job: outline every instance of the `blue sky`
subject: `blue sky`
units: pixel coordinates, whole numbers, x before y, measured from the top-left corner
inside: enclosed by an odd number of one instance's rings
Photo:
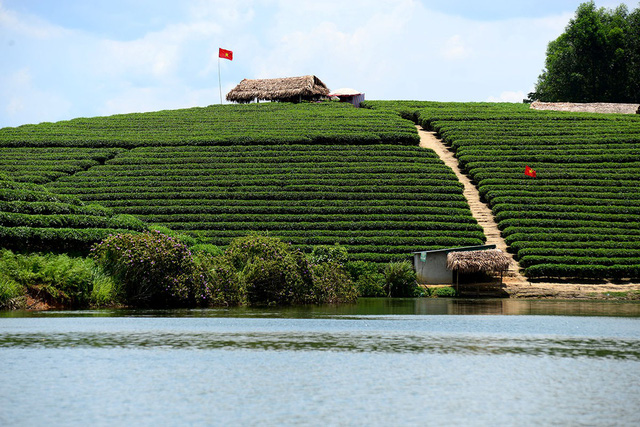
[[[480,2],[465,0],[180,0],[0,0],[0,127],[84,117],[208,105],[220,102],[218,80],[218,46],[234,51],[234,61],[220,61],[223,95],[244,78],[265,78],[315,74],[331,88],[352,87],[365,92],[368,99],[407,99],[453,101],[520,101],[531,91],[544,65],[546,45],[562,33],[581,1],[565,0],[501,0]],[[596,1],[597,6],[616,7],[622,1]],[[631,10],[640,6],[637,1],[625,1]]]

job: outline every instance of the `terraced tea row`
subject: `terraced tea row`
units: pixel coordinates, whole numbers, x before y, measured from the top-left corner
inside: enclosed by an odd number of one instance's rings
[[[403,111],[425,127],[436,131],[455,151],[460,163],[477,184],[479,191],[492,208],[504,237],[517,256],[528,277],[561,278],[640,278],[640,210],[640,186],[638,176],[640,169],[640,117],[632,115],[614,115],[531,111],[524,105],[491,104],[385,103],[369,103],[374,108]],[[536,171],[536,178],[524,176],[525,165]]]
[[[0,177],[0,241],[2,247],[19,250],[74,251],[87,252],[90,246],[111,234],[130,231],[143,231],[148,227],[133,216],[125,215],[117,215],[110,209],[96,205],[85,205],[72,195],[54,195],[41,186],[27,183],[18,183]]]
[[[83,118],[59,122],[0,129],[0,147],[119,147],[201,145],[270,145],[319,143],[324,144],[361,144],[386,143],[416,145],[419,140],[412,125],[394,114],[354,108],[350,105],[337,103],[306,104],[274,104],[226,105],[156,112],[116,115],[107,117]]]
[[[183,231],[214,244],[224,246],[234,237],[254,232],[266,232],[307,249],[314,245],[339,243],[345,245],[354,259],[381,262],[407,258],[413,250],[482,244],[484,237],[462,194],[462,187],[451,170],[444,165],[433,152],[415,147],[392,145],[283,145],[277,146],[144,147],[123,152],[103,165],[56,181],[48,186],[55,192],[76,195],[86,201],[98,202],[120,213],[132,214],[145,221]]]
[[[111,148],[107,149],[77,148],[64,148],[58,147],[52,148],[0,147],[0,171],[10,176],[12,180],[20,182],[45,183],[55,179],[75,173],[103,163],[108,159],[115,157],[122,149]]]

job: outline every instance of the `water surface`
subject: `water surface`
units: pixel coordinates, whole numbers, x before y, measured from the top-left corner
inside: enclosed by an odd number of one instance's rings
[[[109,310],[65,312],[0,312],[0,403],[0,425],[258,425],[636,425],[640,424],[640,303],[558,301],[490,301],[362,299],[357,305],[272,309],[235,309],[156,311]]]

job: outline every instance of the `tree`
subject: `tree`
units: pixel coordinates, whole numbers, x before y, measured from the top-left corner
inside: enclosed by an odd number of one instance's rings
[[[562,35],[548,45],[545,69],[538,79],[535,91],[529,94],[529,99],[553,102],[640,102],[640,8],[630,13],[624,4],[612,10],[596,7],[593,1],[579,5],[574,19],[572,19]]]

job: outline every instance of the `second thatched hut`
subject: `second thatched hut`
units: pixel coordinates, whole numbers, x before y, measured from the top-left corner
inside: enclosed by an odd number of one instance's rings
[[[312,74],[307,76],[265,79],[244,79],[233,89],[226,95],[226,99],[233,102],[244,103],[261,100],[270,101],[291,102],[316,101],[325,98],[330,92],[326,85],[318,78]]]

